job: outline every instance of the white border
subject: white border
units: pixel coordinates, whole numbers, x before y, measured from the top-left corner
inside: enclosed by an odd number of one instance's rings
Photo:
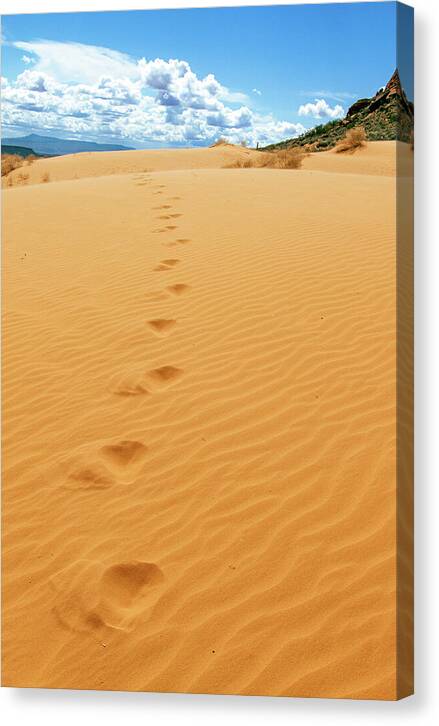
[[[439,430],[437,416],[439,408],[439,268],[438,183],[439,113],[437,77],[439,36],[437,0],[411,0],[415,8],[416,38],[415,108],[416,113],[416,440],[416,695],[399,703],[251,697],[116,693],[81,691],[56,691],[32,689],[3,689],[0,693],[3,724],[24,723],[34,726],[86,726],[99,722],[109,726],[138,724],[222,726],[225,719],[228,726],[283,724],[302,726],[321,724],[332,726],[372,724],[417,724],[424,726],[435,723],[439,713],[438,653],[439,591],[438,580],[439,534],[439,472],[436,451],[439,447]],[[0,13],[49,12],[190,7],[212,7],[235,5],[268,5],[265,0],[197,0],[193,2],[181,0],[22,0],[0,0]],[[290,0],[279,0],[276,4],[295,4]]]
[[[277,0],[273,3],[268,0],[206,0],[195,0],[191,1],[179,0],[0,0],[0,14],[14,14],[56,12],[111,10],[156,9],[177,8],[187,8],[239,6],[310,4],[320,4],[353,2],[349,0]],[[421,8],[435,4],[435,0],[407,0],[406,4]],[[378,2],[383,0],[363,0],[370,2]]]

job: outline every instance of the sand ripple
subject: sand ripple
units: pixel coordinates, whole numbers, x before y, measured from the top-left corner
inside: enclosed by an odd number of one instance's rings
[[[395,184],[391,176],[334,172],[228,169],[133,171],[68,181],[68,165],[62,181],[9,190],[4,194],[6,263],[5,291],[4,678],[5,685],[370,698],[396,698],[396,403]]]

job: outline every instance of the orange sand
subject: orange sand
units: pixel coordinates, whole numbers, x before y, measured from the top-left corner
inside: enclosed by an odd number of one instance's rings
[[[3,191],[4,309],[3,685],[394,699],[397,695],[396,654],[395,500],[396,476],[395,143],[381,141],[350,157],[327,152],[307,158],[301,170],[223,169],[238,154],[253,153],[231,147],[197,150],[84,154],[39,161],[28,167],[29,183]],[[38,183],[47,171],[51,182]]]

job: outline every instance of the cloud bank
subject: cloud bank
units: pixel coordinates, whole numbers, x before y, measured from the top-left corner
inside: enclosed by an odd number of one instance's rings
[[[27,67],[13,82],[2,79],[3,125],[18,130],[34,130],[92,139],[124,139],[142,145],[206,145],[223,135],[235,143],[243,141],[251,145],[271,143],[305,132],[303,125],[275,119],[272,115],[262,115],[251,110],[246,94],[228,89],[211,73],[202,78],[198,77],[187,61],[178,59],[134,59],[115,50],[83,44],[38,40],[31,42],[17,41],[11,44],[24,52],[23,61]]]

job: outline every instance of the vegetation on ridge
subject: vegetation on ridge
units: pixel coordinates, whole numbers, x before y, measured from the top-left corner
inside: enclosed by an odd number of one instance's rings
[[[289,139],[279,143],[266,146],[264,151],[302,147],[309,151],[320,151],[335,147],[346,135],[349,130],[359,127],[363,128],[368,141],[389,140],[398,140],[410,143],[413,136],[414,108],[402,88],[397,69],[385,87],[381,89],[370,99],[366,98],[360,99],[350,106],[344,119],[332,120],[325,124],[321,124],[306,132],[297,138]]]

